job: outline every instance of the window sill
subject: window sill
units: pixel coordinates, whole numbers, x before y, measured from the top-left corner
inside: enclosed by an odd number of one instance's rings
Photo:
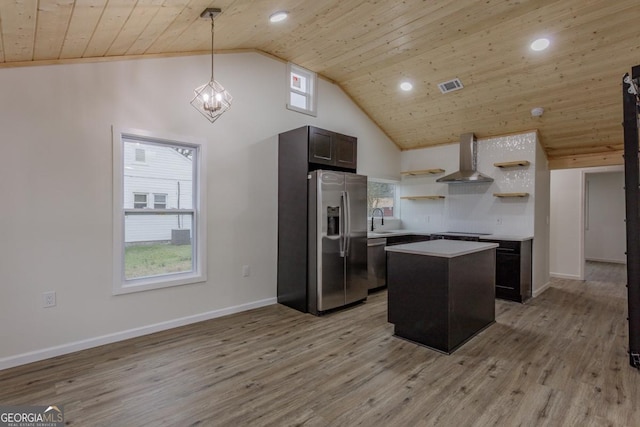
[[[286,108],[290,110],[315,117],[317,116],[317,112],[315,111],[305,109],[293,106],[294,105],[286,104]]]
[[[207,278],[206,275],[197,273],[180,273],[173,275],[164,275],[131,280],[124,283],[114,283],[113,295],[127,294],[165,288],[206,282]]]

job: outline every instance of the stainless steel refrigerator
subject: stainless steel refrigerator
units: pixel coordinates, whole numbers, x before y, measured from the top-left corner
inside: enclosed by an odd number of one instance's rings
[[[317,314],[366,299],[368,291],[367,250],[367,177],[351,173],[322,170],[317,170],[309,173],[308,190],[308,263],[307,297],[308,311]]]

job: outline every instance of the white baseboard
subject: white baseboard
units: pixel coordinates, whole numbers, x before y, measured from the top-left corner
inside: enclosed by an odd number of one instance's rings
[[[532,294],[532,295],[534,298],[539,296],[541,294],[551,286],[551,282],[546,282],[545,284],[540,287],[535,289]]]
[[[245,311],[278,303],[276,298],[269,298],[244,304],[185,317],[136,328],[96,337],[25,353],[0,359],[0,370],[6,369],[66,354],[124,340],[195,323]]]
[[[550,277],[562,279],[578,280],[582,280],[579,275],[572,275],[568,274],[556,273],[551,272],[550,275]]]

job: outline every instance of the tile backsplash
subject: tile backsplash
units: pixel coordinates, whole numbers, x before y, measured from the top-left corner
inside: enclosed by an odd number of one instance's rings
[[[444,184],[435,182],[437,178],[458,170],[459,160],[459,145],[455,144],[425,149],[405,151],[401,154],[402,170],[418,170],[436,168],[446,169],[445,174],[412,176],[403,177],[400,187],[401,196],[437,195],[446,196],[442,200],[401,200],[400,214],[404,228],[433,232],[448,231],[518,235],[533,235],[534,227],[535,167],[537,143],[536,132],[529,133],[478,140],[478,170],[494,179],[493,183],[484,183]],[[527,166],[517,166],[505,168],[496,167],[493,163],[526,160],[531,163]],[[495,197],[493,193],[517,193],[529,193],[528,197],[508,198]]]

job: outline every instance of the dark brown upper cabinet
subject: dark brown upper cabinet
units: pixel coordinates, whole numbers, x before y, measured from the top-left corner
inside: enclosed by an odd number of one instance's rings
[[[336,167],[342,169],[355,171],[357,167],[357,138],[318,128],[309,126],[309,155],[308,160],[310,164],[326,165]]]

